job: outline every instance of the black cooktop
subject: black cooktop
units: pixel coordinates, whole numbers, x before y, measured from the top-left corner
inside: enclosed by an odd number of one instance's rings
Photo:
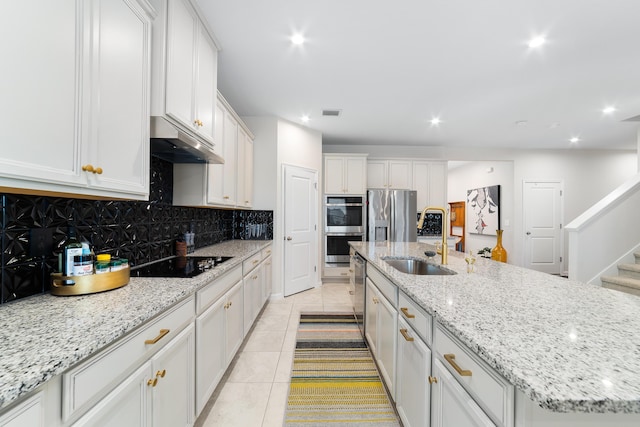
[[[132,268],[130,275],[133,277],[165,277],[188,278],[194,277],[232,258],[233,257],[209,256],[211,257],[193,256],[175,257],[155,262]]]

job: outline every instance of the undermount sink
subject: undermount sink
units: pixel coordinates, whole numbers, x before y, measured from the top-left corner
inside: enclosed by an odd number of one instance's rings
[[[452,275],[456,274],[455,272],[442,267],[419,259],[403,258],[399,259],[395,258],[396,259],[382,259],[392,267],[406,274],[421,275]]]

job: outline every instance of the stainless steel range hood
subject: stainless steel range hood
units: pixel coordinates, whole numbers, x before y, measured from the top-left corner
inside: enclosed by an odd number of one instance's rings
[[[209,163],[224,164],[224,159],[190,135],[176,127],[164,117],[158,116],[151,116],[150,125],[151,151],[152,155],[172,163]]]

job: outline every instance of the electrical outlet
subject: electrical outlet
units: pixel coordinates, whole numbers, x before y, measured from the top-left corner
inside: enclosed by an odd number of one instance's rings
[[[31,257],[35,257],[50,256],[53,251],[53,236],[54,228],[35,228],[30,230],[29,251]]]

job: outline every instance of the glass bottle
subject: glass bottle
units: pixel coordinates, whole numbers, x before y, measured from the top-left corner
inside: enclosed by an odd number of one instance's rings
[[[68,237],[63,247],[62,254],[62,274],[65,276],[69,276],[73,274],[74,268],[74,257],[78,255],[81,256],[83,251],[82,245],[80,241],[76,238],[76,232],[74,227],[70,227],[68,231]]]

